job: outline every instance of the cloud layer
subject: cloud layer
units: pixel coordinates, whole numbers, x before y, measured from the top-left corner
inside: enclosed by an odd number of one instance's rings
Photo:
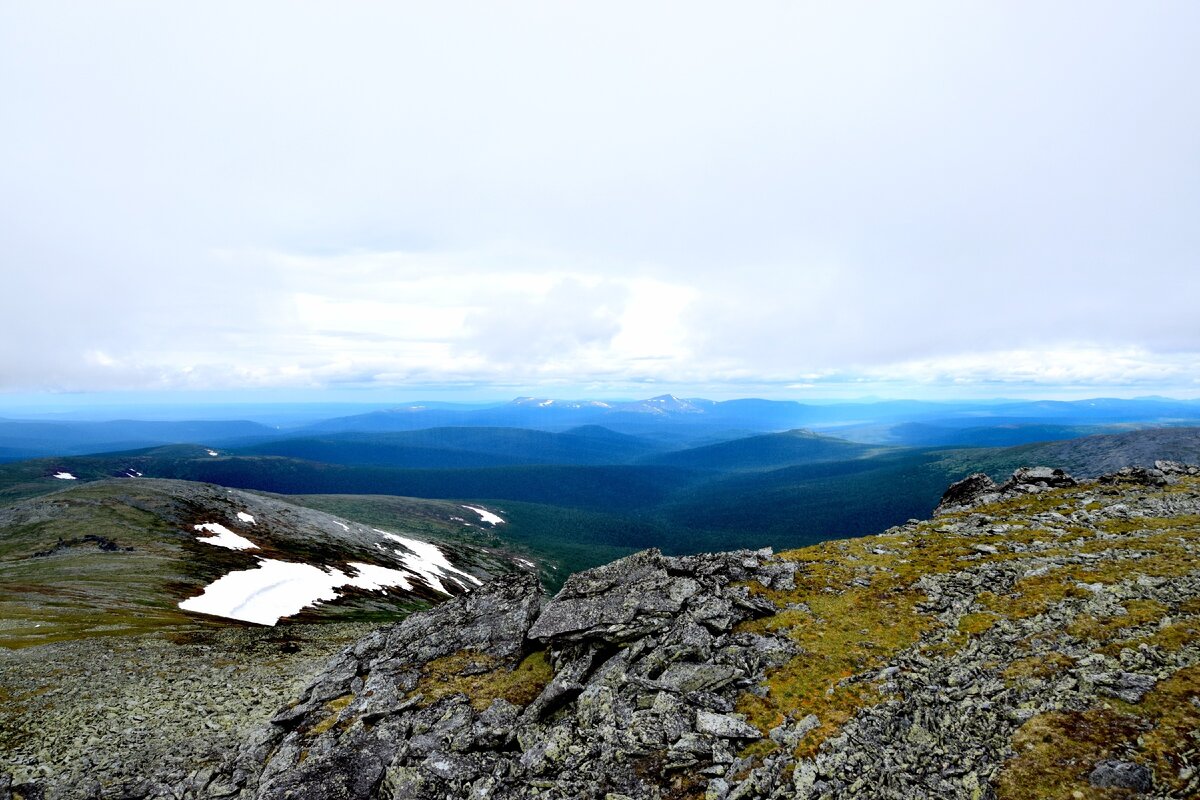
[[[1200,292],[1200,98],[1191,86],[1200,66],[1191,38],[1200,17],[1195,4],[865,4],[638,4],[435,7],[101,2],[87,5],[8,4],[0,8],[0,250],[5,266],[0,305],[0,391],[375,386],[617,392],[649,382],[723,392],[1027,393],[1095,389],[1198,394],[1200,327],[1193,321]]]

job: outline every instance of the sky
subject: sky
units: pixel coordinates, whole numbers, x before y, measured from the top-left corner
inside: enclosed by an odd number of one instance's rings
[[[719,398],[1200,396],[1200,89],[1200,4],[1189,2],[622,3],[0,2],[0,398],[51,395],[379,398],[638,397],[666,392]]]

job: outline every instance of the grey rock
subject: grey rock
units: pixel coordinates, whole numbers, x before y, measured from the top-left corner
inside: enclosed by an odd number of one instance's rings
[[[945,512],[953,508],[970,505],[983,495],[997,493],[997,485],[989,476],[981,472],[976,472],[950,486],[943,495],[934,514]]]
[[[728,714],[721,714],[704,711],[697,712],[696,727],[698,732],[723,738],[736,739],[757,739],[762,738],[762,734],[755,728],[749,725],[742,719],[736,716]]]
[[[671,617],[680,611],[684,600],[693,592],[694,580],[673,578],[667,574],[665,561],[657,550],[649,550],[624,558],[605,566],[571,576],[559,593],[546,607],[529,632],[530,638],[548,641],[584,641],[588,639],[619,642],[640,638],[668,626]]]
[[[1012,475],[1000,488],[1000,492],[1007,492],[1016,488],[1029,487],[1060,488],[1071,487],[1077,485],[1077,481],[1064,470],[1056,468],[1044,467],[1024,467],[1014,471]]]
[[[1124,484],[1146,486],[1163,486],[1168,485],[1169,481],[1164,471],[1156,468],[1132,467],[1126,467],[1114,472],[1105,474],[1098,477],[1098,482],[1105,485],[1117,485]]]
[[[674,663],[658,679],[659,683],[669,690],[686,693],[718,689],[730,683],[738,674],[737,670],[727,666],[712,664],[686,663]]]
[[[1099,788],[1114,788],[1127,789],[1141,793],[1149,791],[1153,788],[1153,776],[1149,768],[1144,765],[1126,761],[1116,760],[1106,760],[1097,764],[1089,775],[1089,783]]]
[[[1103,693],[1130,703],[1139,703],[1143,697],[1153,689],[1158,680],[1152,676],[1127,672],[1122,672],[1114,676],[1106,676],[1108,680],[1096,682],[1101,683],[1099,690]]]
[[[814,714],[809,714],[800,720],[793,722],[789,721],[773,729],[768,733],[771,739],[782,746],[791,749],[796,748],[808,733],[820,726],[820,719]]]

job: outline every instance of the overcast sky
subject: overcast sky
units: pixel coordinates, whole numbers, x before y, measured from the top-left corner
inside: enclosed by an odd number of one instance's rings
[[[404,396],[644,396],[664,390],[718,397],[1200,395],[1200,2],[586,3],[0,2],[0,392],[185,390],[392,391]]]

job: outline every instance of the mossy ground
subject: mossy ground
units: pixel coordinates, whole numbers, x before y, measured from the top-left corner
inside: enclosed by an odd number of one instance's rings
[[[1163,489],[1120,486],[1098,487],[1063,489],[1014,498],[863,539],[836,541],[780,554],[799,565],[794,591],[773,591],[755,585],[754,591],[776,604],[777,614],[742,625],[745,631],[785,633],[800,647],[792,661],[768,673],[765,697],[748,692],[740,697],[737,708],[765,734],[785,720],[816,714],[822,724],[801,741],[795,756],[811,757],[862,708],[888,699],[875,675],[900,652],[918,645],[926,656],[951,655],[1004,620],[1029,620],[1057,607],[1079,607],[1093,594],[1088,586],[1136,582],[1137,578],[1170,579],[1200,573],[1200,517],[1193,515],[1101,518],[1089,523],[1072,520],[1075,511],[1097,512],[1131,492],[1172,500],[1172,496],[1200,497],[1200,481],[1190,477]],[[1097,760],[1117,752],[1150,765],[1166,786],[1180,786],[1181,753],[1200,747],[1200,672],[1187,668],[1161,684],[1136,707],[1117,709],[1118,701],[1085,712],[1037,715],[1022,727],[1012,742],[1014,754],[997,785],[1000,798],[1069,797],[1079,790],[1089,799],[1128,796],[1120,790],[1096,790],[1086,779]],[[1122,648],[1146,645],[1172,651],[1200,643],[1200,597],[1171,605],[1154,600],[1130,599],[1111,615],[1078,614],[1057,635],[1067,635],[1095,652],[1116,656]],[[925,594],[915,585],[923,577],[1045,556],[1048,567],[976,595],[969,609],[950,624],[922,610]],[[1013,650],[1020,657],[995,667],[1007,684],[1054,679],[1074,667],[1073,660],[1028,641]],[[762,756],[776,747],[766,740],[747,749],[743,755]]]
[[[134,635],[169,628],[204,627],[206,622],[179,611],[173,585],[188,581],[187,537],[179,527],[167,524],[160,512],[161,498],[130,483],[119,496],[96,485],[84,485],[54,495],[45,512],[24,523],[6,525],[0,545],[0,647],[20,647],[97,635]]]
[[[1101,708],[1082,712],[1053,712],[1033,717],[1018,730],[1012,741],[1015,757],[1007,763],[997,782],[997,800],[1045,800],[1049,798],[1097,798],[1101,800],[1130,797],[1132,793],[1124,789],[1102,789],[1091,786],[1088,777],[1095,764],[1103,758],[1124,754],[1125,744],[1136,738],[1145,726],[1138,718]]]
[[[1050,797],[1123,798],[1137,796],[1127,789],[1098,789],[1087,779],[1098,760],[1117,757],[1149,766],[1159,791],[1181,793],[1196,766],[1187,760],[1200,749],[1200,667],[1183,668],[1151,690],[1138,704],[1112,700],[1084,712],[1055,712],[1033,716],[1017,733],[1013,741],[1014,757],[1007,762],[997,784],[997,800],[1037,800]]]
[[[872,561],[879,558],[860,542],[839,541],[781,554],[785,558],[799,563],[795,590],[783,591],[757,590],[783,610],[772,616],[742,625],[743,631],[787,633],[800,648],[799,656],[768,674],[769,694],[761,697],[748,693],[739,698],[738,711],[747,715],[748,721],[765,733],[786,720],[816,714],[821,726],[806,736],[797,750],[797,756],[809,755],[866,703],[879,698],[878,690],[869,683],[849,681],[852,677],[879,670],[894,654],[915,644],[931,626],[931,619],[915,609],[923,596],[912,588],[908,577],[879,569]],[[921,548],[926,556],[933,554],[931,548]]]

